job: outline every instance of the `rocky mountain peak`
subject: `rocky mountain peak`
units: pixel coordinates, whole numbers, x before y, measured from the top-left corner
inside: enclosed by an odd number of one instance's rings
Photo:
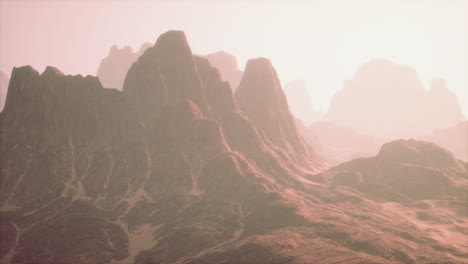
[[[40,75],[44,77],[49,76],[64,76],[65,74],[56,68],[52,66],[47,66],[43,73]]]
[[[154,122],[154,118],[158,116],[164,107],[176,104],[187,99],[196,104],[200,108],[204,115],[209,115],[208,108],[205,101],[204,94],[192,54],[184,33],[181,31],[170,31],[161,35],[158,39],[154,47],[147,49],[143,54],[131,67],[128,72],[124,82],[123,93],[136,108],[140,115],[143,122],[148,123]]]
[[[250,59],[247,63],[245,71],[239,86],[235,93],[236,101],[240,109],[249,119],[270,141],[284,149],[294,160],[301,160],[309,156],[311,151],[308,146],[299,135],[293,117],[291,113],[277,74],[269,59],[264,58]]]

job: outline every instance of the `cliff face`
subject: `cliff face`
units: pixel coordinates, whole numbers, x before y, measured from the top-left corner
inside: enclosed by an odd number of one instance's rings
[[[354,129],[358,132],[375,137],[386,138],[414,137],[425,134],[436,129],[454,125],[464,119],[455,96],[448,89],[444,88],[444,81],[434,81],[431,89],[428,93],[419,81],[415,70],[409,67],[395,64],[385,60],[374,60],[363,65],[355,74],[353,79],[345,82],[344,88],[333,97],[329,110],[323,120]]]
[[[123,91],[104,89],[96,77],[68,76],[49,66],[41,75],[29,66],[14,69],[10,83],[5,109],[0,115],[0,233],[0,257],[3,263],[247,263],[285,262],[298,263],[357,261],[367,263],[395,263],[437,259],[443,250],[444,261],[461,262],[467,260],[460,245],[447,243],[442,239],[427,239],[428,230],[415,228],[405,231],[400,227],[414,223],[397,214],[396,208],[383,208],[373,194],[356,189],[336,187],[334,176],[336,169],[319,174],[324,164],[299,137],[271,64],[266,59],[254,60],[234,98],[228,84],[222,80],[217,70],[206,59],[193,56],[183,32],[171,31],[160,36],[155,45],[147,49],[132,66],[125,79]],[[429,200],[448,196],[450,201],[457,201],[459,190],[465,188],[459,177],[467,177],[461,163],[446,153],[427,147],[413,153],[405,149],[391,148],[378,155],[389,164],[401,162],[396,158],[403,152],[418,169],[433,166],[440,170],[437,175],[427,174],[445,185],[421,197]],[[451,233],[463,236],[462,215],[452,223]],[[264,95],[265,101],[259,99],[260,107],[251,100]],[[397,189],[399,183],[390,181],[385,185]],[[442,157],[439,164],[426,156]],[[375,168],[375,163],[369,163],[369,170]],[[421,241],[416,248],[412,246],[415,241]]]

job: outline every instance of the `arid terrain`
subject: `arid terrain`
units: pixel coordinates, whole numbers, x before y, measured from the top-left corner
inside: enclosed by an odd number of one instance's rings
[[[0,116],[0,203],[0,263],[122,263],[326,263],[354,264],[363,263],[468,263],[468,164],[434,143],[410,139],[393,140],[377,147],[364,136],[354,135],[376,152],[363,158],[343,157],[352,160],[333,166],[302,136],[305,128],[297,125],[274,67],[268,58],[249,59],[237,87],[230,86],[236,80],[221,76],[220,71],[205,57],[194,55],[183,31],[170,31],[159,36],[155,44],[145,45],[138,53],[114,48],[100,66],[99,77],[67,75],[50,66],[41,74],[29,66],[14,68],[10,79],[5,107]],[[105,81],[110,63],[117,74],[128,69],[123,82],[118,79]],[[321,126],[338,135],[346,130]],[[332,132],[325,132],[328,141],[324,146],[331,144]],[[336,147],[328,152],[343,154]],[[362,143],[346,146],[354,150]]]

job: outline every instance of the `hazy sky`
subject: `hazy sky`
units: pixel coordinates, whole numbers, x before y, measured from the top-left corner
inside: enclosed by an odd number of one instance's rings
[[[363,63],[374,58],[387,58],[397,63],[410,65],[416,69],[423,84],[428,88],[431,78],[447,78],[448,88],[457,94],[465,115],[468,116],[468,0],[402,0],[380,1],[376,0],[272,1],[253,0],[247,1],[168,1],[113,1],[109,0],[93,1],[52,0],[48,1],[16,1],[0,0],[0,69],[9,75],[13,66],[31,65],[42,72],[46,65],[54,65],[67,74],[96,74],[100,60],[107,55],[110,47],[114,44],[121,46],[130,45],[136,50],[144,42],[154,42],[161,33],[173,29],[185,30],[194,54],[204,54],[224,50],[236,56],[242,69],[248,59],[262,56],[270,58],[276,68],[283,83],[296,79],[305,80],[311,92],[315,105],[326,109],[333,94],[342,87],[343,80],[351,79],[356,69]]]

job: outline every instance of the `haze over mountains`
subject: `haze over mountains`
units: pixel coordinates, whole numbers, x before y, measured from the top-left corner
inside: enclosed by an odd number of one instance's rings
[[[103,58],[99,66],[97,71],[97,75],[103,87],[110,88],[114,88],[120,90],[122,89],[124,80],[127,73],[130,67],[144,52],[148,48],[153,45],[149,43],[144,43],[137,52],[133,52],[132,48],[130,46],[126,46],[120,49],[116,45],[112,46],[107,57]]]
[[[432,133],[428,135],[419,138],[421,139],[432,142],[449,150],[456,156],[465,160],[468,161],[468,121],[463,121],[453,126],[446,128],[437,129]]]
[[[237,60],[234,56],[222,51],[217,52],[213,53],[203,56],[209,61],[211,65],[217,68],[223,80],[229,83],[233,91],[235,91],[239,85],[239,83],[242,77],[243,73],[238,67]]]
[[[335,95],[329,110],[326,114],[315,109],[304,81],[297,80],[286,83],[284,90],[292,114],[304,123],[299,130],[309,144],[315,146],[316,152],[323,156],[331,164],[336,164],[358,157],[376,154],[379,146],[386,142],[401,138],[422,138],[437,143],[441,142],[440,134],[435,142],[428,135],[436,130],[450,127],[465,119],[461,112],[456,96],[448,90],[444,79],[433,79],[429,91],[425,91],[418,79],[415,70],[386,60],[375,60],[367,63],[357,70],[355,80],[345,81],[345,87]],[[98,71],[98,76],[104,87],[122,89],[124,78],[131,65],[151,44],[145,42],[137,52],[133,52],[129,46],[120,49],[114,46],[110,49],[109,55],[101,61]],[[219,71],[221,79],[228,82],[233,92],[238,86],[243,73],[239,69],[235,57],[225,52],[219,51],[205,56],[210,62]],[[459,144],[455,143],[443,145],[452,151],[458,158],[466,158],[468,150],[467,144]],[[355,142],[360,142],[364,144],[357,148]],[[324,120],[323,124],[308,125]],[[454,141],[448,138],[442,141]],[[362,142],[363,137],[368,137]]]
[[[0,115],[1,160],[0,165],[0,258],[3,263],[305,263],[461,263],[468,262],[466,198],[468,191],[468,163],[456,159],[450,152],[430,143],[411,140],[399,140],[384,145],[375,157],[357,159],[331,168],[301,136],[272,63],[266,58],[250,59],[235,92],[208,59],[193,55],[184,33],[180,31],[169,31],[159,37],[155,44],[148,47],[128,69],[122,90],[105,89],[97,77],[69,76],[50,66],[41,75],[29,65],[13,69],[4,111]]]
[[[334,96],[324,120],[339,125],[352,128],[358,132],[378,138],[387,138],[414,137],[429,133],[436,129],[452,126],[464,120],[456,96],[448,90],[444,80],[437,79],[433,81],[429,91],[425,90],[418,78],[415,70],[407,66],[399,65],[386,60],[373,60],[361,66],[356,72],[352,80],[345,81],[343,89]]]
[[[115,88],[119,90],[122,90],[124,79],[131,65],[142,55],[145,50],[152,45],[148,43],[142,44],[138,52],[133,52],[129,46],[120,49],[116,46],[111,47],[109,55],[101,61],[98,69],[97,74],[102,84],[105,88]],[[222,80],[229,83],[233,91],[238,87],[243,72],[239,70],[236,59],[234,56],[222,51],[219,51],[203,56],[209,60],[211,64],[219,70]]]
[[[309,125],[314,122],[319,122],[324,117],[324,113],[315,109],[312,100],[305,83],[303,80],[294,80],[296,81],[291,81],[285,84],[284,89],[291,111],[293,115],[301,120],[305,125]]]
[[[380,147],[384,142],[375,139],[369,136],[357,133],[353,129],[345,127],[338,126],[332,123],[326,122],[316,122],[309,126],[304,126],[299,120],[296,124],[300,128],[299,130],[306,141],[330,164],[334,165],[357,158],[373,156],[377,154]]]

